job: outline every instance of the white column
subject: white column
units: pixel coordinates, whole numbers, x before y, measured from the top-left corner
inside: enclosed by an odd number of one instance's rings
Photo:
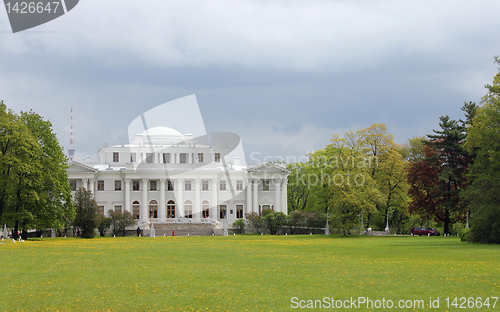
[[[258,193],[258,189],[259,179],[254,179],[253,182],[253,206],[252,211],[258,213],[259,213],[259,204]]]
[[[164,179],[160,179],[160,204],[158,210],[159,208],[158,214],[159,212],[159,221],[161,222],[165,222],[166,209],[165,198],[165,186],[166,180]]]
[[[215,179],[212,179],[212,185],[211,189],[212,193],[212,209],[210,213],[210,218],[213,220],[218,220],[219,217],[218,212],[219,214],[218,207],[218,197],[217,178],[213,178]]]
[[[88,181],[90,181],[90,184],[89,189],[94,197],[95,200],[94,192],[95,188],[95,180],[96,179],[92,178]]]
[[[195,199],[193,205],[193,213],[195,221],[199,222],[201,218],[201,205],[200,201],[201,195],[200,197],[201,191],[201,181],[198,177],[196,180],[195,178]]]
[[[141,208],[141,214],[140,219],[141,221],[145,221],[149,220],[149,212],[148,197],[147,193],[148,185],[148,179],[142,179],[143,194],[143,198]]]
[[[132,210],[130,208],[130,185],[131,179],[127,178],[125,180],[125,198],[124,209],[132,214]]]
[[[281,197],[280,191],[281,185],[281,179],[274,179],[275,192],[274,209],[275,212],[282,212],[280,203]]]
[[[82,179],[83,187],[84,189],[88,191],[89,190],[88,183],[89,180],[87,179]]]
[[[253,211],[252,206],[252,178],[251,180],[249,176],[248,178],[247,183],[247,200],[244,211],[244,214],[249,213],[250,213]]]
[[[288,215],[287,204],[287,178],[284,178],[282,182],[281,203],[281,210],[284,214]]]
[[[177,179],[174,185],[174,189],[177,193],[176,198],[177,203],[176,204],[176,210],[177,208],[176,216],[180,217],[184,217],[184,208],[183,195],[184,179]]]

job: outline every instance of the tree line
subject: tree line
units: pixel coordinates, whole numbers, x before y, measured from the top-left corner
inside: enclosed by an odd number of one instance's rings
[[[289,164],[288,205],[289,213],[296,211],[331,211],[330,223],[333,228],[346,235],[353,229],[371,227],[383,230],[388,227],[395,228],[398,233],[407,233],[411,225],[421,225],[433,221],[443,225],[444,234],[450,234],[453,224],[470,224],[470,230],[464,230],[464,239],[475,242],[500,243],[500,210],[498,193],[500,185],[500,68],[491,85],[486,85],[487,93],[481,100],[480,106],[473,102],[465,102],[461,109],[464,113],[464,120],[454,120],[447,116],[440,116],[439,129],[423,137],[415,137],[400,145],[394,143],[392,134],[388,133],[385,124],[374,124],[368,128],[333,136],[329,145],[322,149],[307,155],[309,161]],[[495,56],[495,62],[500,65],[500,58]]]

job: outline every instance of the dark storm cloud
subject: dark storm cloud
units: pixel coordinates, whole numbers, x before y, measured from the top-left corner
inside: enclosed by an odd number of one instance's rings
[[[438,116],[447,114],[454,118],[461,118],[460,107],[464,101],[478,101],[484,93],[484,84],[490,82],[495,70],[492,57],[500,53],[500,45],[495,35],[500,23],[496,14],[500,6],[498,1],[445,1],[438,3],[427,1],[392,2],[380,1],[323,1],[293,2],[231,1],[178,2],[150,1],[146,7],[139,1],[89,1],[80,3],[70,14],[36,29],[50,33],[35,32],[17,36],[1,31],[8,28],[8,21],[0,14],[0,97],[15,111],[33,109],[52,122],[62,144],[67,147],[69,139],[69,107],[74,106],[75,145],[77,157],[92,156],[104,141],[127,141],[127,125],[138,115],[163,103],[191,94],[196,94],[207,131],[229,131],[241,136],[248,158],[251,151],[262,155],[299,156],[325,146],[333,134],[367,127],[374,123],[385,123],[400,144],[409,137],[423,135],[437,128]]]

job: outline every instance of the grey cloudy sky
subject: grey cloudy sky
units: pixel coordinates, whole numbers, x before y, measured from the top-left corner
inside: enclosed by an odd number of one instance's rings
[[[298,0],[268,1],[234,0],[228,1],[82,0],[72,11],[53,21],[24,32],[12,34],[5,10],[0,9],[0,98],[15,112],[32,109],[52,122],[61,144],[67,148],[69,143],[70,105],[74,108],[74,128],[76,161],[87,155],[93,157],[104,141],[128,141],[127,126],[140,114],[166,102],[192,94],[196,95],[207,131],[225,131],[237,133],[242,139],[247,157],[255,151],[254,158],[300,156],[325,146],[333,134],[367,127],[374,123],[385,123],[397,142],[404,143],[409,137],[424,135],[437,128],[440,114],[462,119],[461,107],[464,101],[478,101],[485,93],[484,84],[491,82],[496,70],[492,57],[500,54],[500,42],[498,38],[500,1],[425,1],[356,1]]]

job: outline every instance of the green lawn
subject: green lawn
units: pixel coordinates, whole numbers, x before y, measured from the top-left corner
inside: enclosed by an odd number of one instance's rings
[[[0,261],[2,268],[0,279],[0,310],[62,310],[110,310],[133,311],[144,310],[247,311],[277,311],[292,310],[292,297],[296,301],[331,297],[344,300],[359,296],[375,300],[390,299],[396,304],[400,300],[424,300],[426,307],[417,311],[432,311],[428,300],[440,298],[440,311],[444,311],[447,297],[500,297],[500,246],[461,243],[457,237],[352,237],[348,238],[317,236],[248,236],[215,237],[99,238],[88,240],[69,238],[48,238],[31,240],[24,243],[0,242]],[[493,310],[491,298],[490,309],[483,310],[500,311],[500,299]],[[361,306],[357,310],[361,311],[386,309],[371,309]]]

